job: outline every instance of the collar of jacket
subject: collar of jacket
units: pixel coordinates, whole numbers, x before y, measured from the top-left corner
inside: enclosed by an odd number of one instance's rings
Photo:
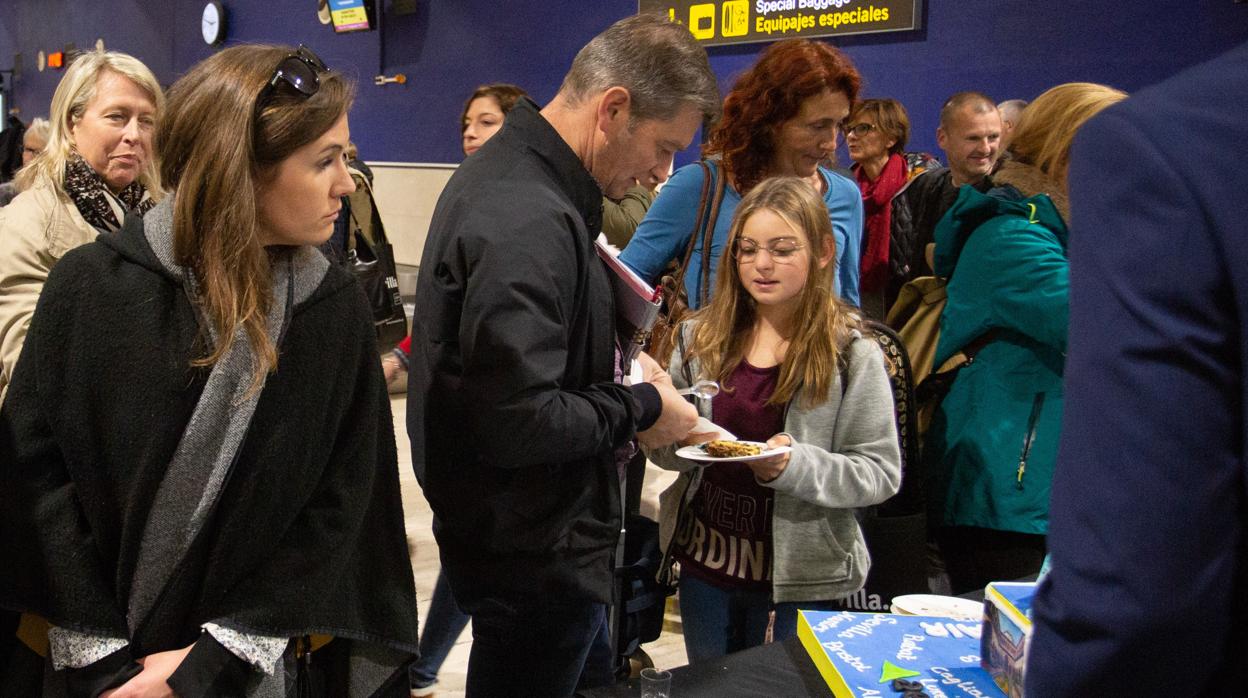
[[[179,286],[184,286],[191,273],[189,269],[179,266],[174,259],[173,220],[175,196],[169,195],[145,214],[131,212],[127,214],[122,228],[117,234],[100,236],[98,241],[114,250],[127,260],[159,274]],[[282,267],[289,258],[295,275],[293,300],[296,305],[305,301],[320,287],[329,269],[328,260],[316,248],[306,245],[277,247],[270,258],[274,269]],[[284,298],[275,298],[275,302],[285,302]]]
[[[988,194],[980,193],[970,186],[962,186],[955,202],[936,227],[934,235],[936,244],[934,270],[937,276],[946,278],[952,275],[964,245],[974,231],[995,218],[1004,217],[1021,218],[1052,231],[1064,248],[1067,242],[1068,231],[1064,218],[1051,196],[1046,193],[1034,193],[1030,197],[1014,183],[1003,185],[1001,180],[993,179],[998,186]]]
[[[1037,167],[1012,160],[1002,162],[997,172],[992,175],[995,187],[1012,186],[1025,197],[1031,197],[1045,193],[1052,201],[1063,221],[1069,220],[1069,201],[1063,187]]]
[[[494,138],[511,147],[526,148],[532,151],[548,165],[554,179],[567,194],[583,217],[588,230],[595,237],[602,228],[602,208],[603,192],[583,163],[569,145],[540,113],[538,105],[525,96],[519,100],[508,113],[502,130]]]

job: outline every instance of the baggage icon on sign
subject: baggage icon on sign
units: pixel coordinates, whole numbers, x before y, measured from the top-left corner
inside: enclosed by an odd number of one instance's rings
[[[723,37],[745,36],[749,29],[749,0],[729,0],[723,3],[721,21],[721,32]]]
[[[691,5],[689,9],[689,30],[697,40],[706,40],[715,38],[715,21],[716,7],[714,3],[705,3],[696,5]]]

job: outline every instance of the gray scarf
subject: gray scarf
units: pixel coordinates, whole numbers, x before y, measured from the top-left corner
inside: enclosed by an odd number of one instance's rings
[[[212,368],[205,386],[162,481],[141,539],[138,571],[130,592],[128,621],[133,633],[153,611],[161,594],[214,509],[251,422],[263,385],[252,388],[253,350],[242,327],[238,327],[231,347]],[[269,339],[280,348],[281,338],[294,306],[308,298],[321,282],[329,266],[325,257],[312,247],[283,248],[273,258],[272,304],[266,319]],[[154,254],[165,269],[181,278],[194,306],[198,307],[198,286],[190,269],[176,265],[173,252],[173,197],[168,198],[144,216],[144,233]],[[205,324],[215,345],[220,341],[209,322]]]

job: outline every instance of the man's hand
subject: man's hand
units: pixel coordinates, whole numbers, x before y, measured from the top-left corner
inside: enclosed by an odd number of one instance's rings
[[[645,447],[653,449],[668,446],[686,437],[697,423],[698,413],[692,405],[676,392],[669,377],[664,373],[661,378],[650,382],[657,390],[662,401],[662,410],[658,419],[648,430],[638,433],[638,438]]]
[[[672,383],[669,374],[650,356],[644,352],[638,352],[637,359],[642,368],[643,382],[654,383],[665,380],[669,383]]]
[[[119,687],[101,694],[101,698],[176,698],[176,695],[167,683],[168,679],[180,665],[194,645],[180,649],[156,653],[138,660],[143,667],[141,672]]]

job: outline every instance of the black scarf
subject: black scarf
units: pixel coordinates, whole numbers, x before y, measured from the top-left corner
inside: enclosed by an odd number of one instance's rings
[[[145,187],[137,179],[124,188],[120,193],[114,194],[108,187],[101,176],[77,153],[72,153],[65,167],[64,188],[86,221],[94,227],[104,232],[114,232],[119,230],[127,212],[136,211],[140,214],[145,213],[156,204]]]

